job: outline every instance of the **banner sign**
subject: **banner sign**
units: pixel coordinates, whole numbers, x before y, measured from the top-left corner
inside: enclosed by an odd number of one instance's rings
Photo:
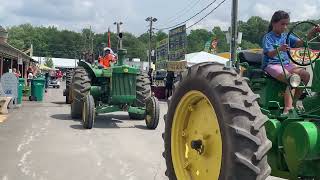
[[[186,70],[187,66],[187,61],[168,61],[167,64],[167,71],[180,72]]]
[[[160,69],[166,70],[167,68],[167,61],[158,61],[160,62],[156,62],[155,68],[157,69],[155,70],[162,70]]]
[[[169,71],[178,72],[184,71],[187,67],[187,61],[160,61],[162,62],[157,62],[156,65],[156,69],[159,70],[165,70]]]
[[[185,60],[187,38],[186,29],[186,25],[182,25],[169,31],[169,61],[176,61]]]
[[[164,39],[157,43],[156,53],[157,61],[167,61],[168,59],[168,38]]]

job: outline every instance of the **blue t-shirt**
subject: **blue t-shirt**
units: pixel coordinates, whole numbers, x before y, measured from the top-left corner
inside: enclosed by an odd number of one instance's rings
[[[263,39],[263,45],[262,43],[263,48],[264,60],[263,58],[262,68],[264,69],[267,65],[272,64],[279,64],[281,63],[277,55],[273,57],[271,57],[267,56],[267,53],[274,50],[274,47],[272,46],[276,45],[280,46],[284,44],[286,44],[287,34],[288,33],[283,33],[280,35],[278,35],[272,31],[271,31],[265,35]],[[282,59],[284,64],[289,64],[290,62],[290,60],[287,54],[287,52],[280,51],[280,56]],[[294,47],[296,43],[298,40],[298,38],[292,35],[290,35],[289,44],[290,47]]]

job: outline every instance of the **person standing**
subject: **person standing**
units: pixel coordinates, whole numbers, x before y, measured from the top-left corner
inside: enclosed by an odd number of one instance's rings
[[[31,84],[31,82],[34,76],[32,71],[29,71],[27,78],[27,85],[30,86]]]
[[[165,83],[166,91],[166,98],[168,99],[172,94],[173,84],[175,76],[173,71],[169,71],[167,72],[166,81],[166,85]]]
[[[12,70],[12,74],[13,72],[14,74],[17,78],[19,78],[21,74],[20,74],[19,70],[18,73],[16,68],[13,68]]]
[[[149,80],[151,85],[153,85],[153,76],[152,78],[153,69],[151,68],[149,68],[148,74]]]

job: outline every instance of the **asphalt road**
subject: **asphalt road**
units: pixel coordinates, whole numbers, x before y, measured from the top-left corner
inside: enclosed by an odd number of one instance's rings
[[[35,102],[24,101],[21,108],[12,110],[6,120],[0,124],[0,179],[5,180],[100,180],[167,180],[164,174],[166,166],[164,160],[161,155],[163,151],[163,142],[160,134],[164,131],[163,115],[167,110],[166,102],[160,102],[161,110],[159,127],[155,130],[146,130],[144,121],[138,121],[130,120],[127,113],[117,113],[102,115],[98,116],[93,129],[89,130],[84,130],[79,120],[72,120],[69,114],[70,106],[65,104],[62,94],[62,89],[49,89],[49,92],[45,94],[45,101],[41,103]],[[275,180],[279,178],[270,178],[267,180]]]

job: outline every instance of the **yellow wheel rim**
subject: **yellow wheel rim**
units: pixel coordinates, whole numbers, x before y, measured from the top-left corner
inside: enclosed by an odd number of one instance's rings
[[[173,120],[171,135],[171,151],[173,164],[176,176],[178,180],[209,180],[218,179],[220,173],[222,154],[222,140],[217,116],[213,107],[208,98],[204,94],[199,91],[191,91],[183,96],[176,109]]]

